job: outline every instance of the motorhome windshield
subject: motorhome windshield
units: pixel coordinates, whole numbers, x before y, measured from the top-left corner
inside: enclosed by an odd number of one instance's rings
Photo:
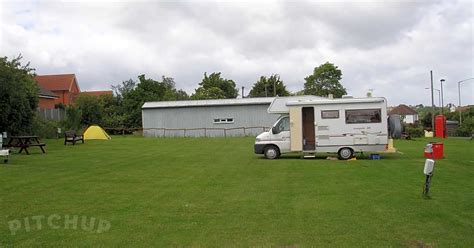
[[[280,119],[274,126],[273,130],[275,134],[284,131],[289,131],[289,118],[290,117],[286,116],[281,118]]]

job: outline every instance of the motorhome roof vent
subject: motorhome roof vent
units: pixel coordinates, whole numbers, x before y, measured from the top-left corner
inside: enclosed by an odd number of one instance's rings
[[[345,99],[349,98],[353,98],[353,96],[351,95],[344,95],[341,97]]]

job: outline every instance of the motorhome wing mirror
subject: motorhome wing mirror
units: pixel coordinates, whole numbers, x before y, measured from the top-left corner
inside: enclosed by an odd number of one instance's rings
[[[278,132],[277,128],[275,127],[276,126],[272,127],[271,131],[272,129],[272,134],[277,134]]]

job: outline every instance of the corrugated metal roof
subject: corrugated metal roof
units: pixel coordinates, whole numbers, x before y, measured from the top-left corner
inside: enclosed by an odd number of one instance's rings
[[[248,98],[226,99],[200,100],[171,101],[167,101],[145,102],[141,109],[164,108],[172,108],[187,107],[210,106],[215,106],[238,105],[246,105],[265,104],[269,104],[273,101],[274,97],[268,97],[264,98]]]

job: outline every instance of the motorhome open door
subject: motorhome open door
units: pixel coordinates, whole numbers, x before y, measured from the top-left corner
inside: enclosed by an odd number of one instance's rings
[[[290,124],[291,146],[291,151],[302,151],[302,144],[303,146],[302,137],[302,111],[301,107],[295,106],[297,107],[292,107],[289,109],[290,117]]]

